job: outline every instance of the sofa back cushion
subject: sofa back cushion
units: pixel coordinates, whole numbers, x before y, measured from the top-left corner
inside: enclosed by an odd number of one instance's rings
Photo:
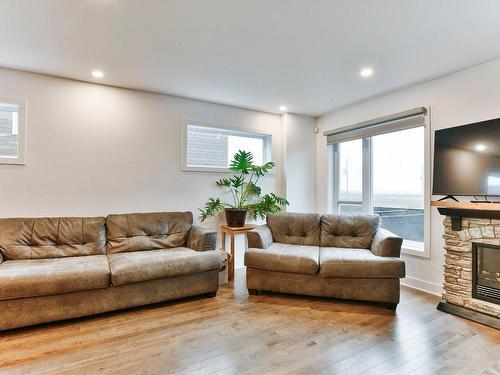
[[[91,255],[100,255],[105,254],[106,237],[105,232],[105,219],[101,217],[60,217],[58,218],[20,218],[0,219],[0,250],[5,260],[41,259]]]
[[[273,241],[286,244],[305,245],[319,246],[320,226],[320,214],[286,213],[279,213],[277,214],[271,214],[267,215],[267,224],[271,231],[273,236]]]
[[[113,214],[106,217],[107,253],[117,253],[181,247],[186,244],[188,233],[192,226],[193,222],[193,216],[191,212],[159,212],[155,213],[147,213]]]
[[[360,248],[370,249],[373,238],[379,227],[379,216],[371,214],[357,214],[355,215],[323,215],[321,218],[321,239],[320,243],[322,247]]]

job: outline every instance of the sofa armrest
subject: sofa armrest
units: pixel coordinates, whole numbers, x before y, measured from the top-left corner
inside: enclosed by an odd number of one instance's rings
[[[187,246],[188,247],[194,250],[199,251],[215,250],[217,237],[217,231],[209,229],[194,225],[193,225],[188,233]]]
[[[378,256],[389,257],[399,257],[403,240],[402,238],[389,231],[385,229],[379,229],[375,235],[372,243],[371,250],[374,254]]]
[[[266,225],[255,227],[255,228],[247,232],[248,246],[250,248],[256,248],[265,249],[269,247],[273,242],[273,237],[270,228]]]

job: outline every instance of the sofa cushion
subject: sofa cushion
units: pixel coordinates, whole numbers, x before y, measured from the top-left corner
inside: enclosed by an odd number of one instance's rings
[[[374,255],[370,250],[363,249],[349,248],[320,247],[320,271],[319,275],[322,277],[341,277],[364,278],[403,278],[405,275],[405,265],[404,261],[398,258],[390,257],[382,257]]]
[[[22,218],[0,219],[0,250],[5,260],[35,259],[69,257],[89,255],[100,255],[105,253],[105,219],[101,217],[92,217],[88,218],[78,217],[62,217],[60,218]]]
[[[109,215],[106,219],[107,249],[107,253],[116,253],[181,247],[186,245],[188,234],[193,222],[193,216],[191,212],[160,212],[156,213],[144,213],[122,214]]]
[[[313,275],[317,274],[319,267],[319,247],[315,246],[309,246],[286,244],[275,242],[265,249],[249,248],[245,253],[245,265],[248,267],[270,271]]]
[[[267,214],[267,224],[270,229],[271,230],[274,242],[289,244],[319,246],[320,224],[320,215],[316,214],[286,213]]]
[[[197,273],[220,268],[222,259],[220,251],[204,251],[202,252],[183,247],[178,248],[110,254],[108,255],[111,272],[111,279],[114,286],[156,279],[168,278]]]
[[[358,248],[369,249],[371,245],[373,238],[379,227],[379,216],[370,214],[357,214],[353,215],[325,215],[321,216],[321,247]]]
[[[19,260],[9,260],[0,264],[0,299],[9,299],[38,296],[57,294],[71,292],[106,288],[110,286],[110,272],[107,257],[103,254],[102,255],[88,256],[47,259]]]

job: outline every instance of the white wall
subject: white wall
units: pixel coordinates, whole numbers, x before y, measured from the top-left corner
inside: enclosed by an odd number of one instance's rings
[[[219,192],[214,182],[222,174],[181,171],[182,120],[195,120],[272,133],[273,140],[273,158],[278,166],[274,175],[263,179],[264,191],[272,190],[281,195],[282,181],[282,116],[181,98],[110,87],[9,70],[0,69],[0,96],[26,99],[28,112],[27,161],[26,166],[0,165],[0,217],[76,215],[102,215],[121,212],[190,210],[196,213],[209,196]]]
[[[284,125],[283,116],[165,95],[116,88],[0,68],[0,96],[27,100],[27,164],[23,166],[0,164],[0,217],[43,216],[87,216],[126,212],[174,211],[179,210],[193,211],[197,220],[198,212],[209,196],[221,193],[214,182],[224,175],[217,173],[181,171],[182,121],[193,120],[270,133],[272,137],[272,158],[277,164],[273,174],[261,179],[264,193],[272,191],[283,196],[288,189],[288,198],[294,211],[315,211],[315,119],[305,116],[287,115],[289,127]],[[244,238],[236,238],[236,266],[243,266]],[[216,219],[207,220],[207,225],[214,227],[221,222]],[[289,170],[288,178],[283,177],[286,162]]]
[[[432,132],[438,129],[470,123],[493,118],[500,117],[500,59],[484,64],[391,94],[370,100],[332,113],[319,118],[317,124],[320,129],[320,133],[317,138],[317,210],[324,213],[327,208],[327,178],[328,174],[327,165],[328,161],[326,139],[322,134],[323,131],[352,124],[416,107],[431,107],[431,128]],[[404,283],[436,293],[440,293],[441,289],[443,273],[442,265],[443,261],[442,218],[434,207],[431,214],[431,241],[430,245],[431,259],[423,259],[404,255],[407,267],[407,278]]]
[[[286,131],[286,138],[284,161],[285,168],[284,172],[286,184],[286,196],[290,203],[287,211],[294,212],[315,212],[316,206],[316,135],[315,131],[316,127],[316,119],[311,117],[293,114],[285,114],[283,117],[283,125]]]

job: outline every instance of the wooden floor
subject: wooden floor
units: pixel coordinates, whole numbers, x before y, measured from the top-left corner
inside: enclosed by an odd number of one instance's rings
[[[175,374],[427,374],[500,374],[500,332],[435,310],[438,298],[406,288],[402,290],[402,301],[395,314],[381,307],[369,304],[271,294],[248,297],[244,283],[244,274],[239,272],[235,288],[231,285],[223,287],[215,299],[195,298],[178,302],[161,304],[93,317],[0,333],[0,374],[62,374],[66,373]]]

